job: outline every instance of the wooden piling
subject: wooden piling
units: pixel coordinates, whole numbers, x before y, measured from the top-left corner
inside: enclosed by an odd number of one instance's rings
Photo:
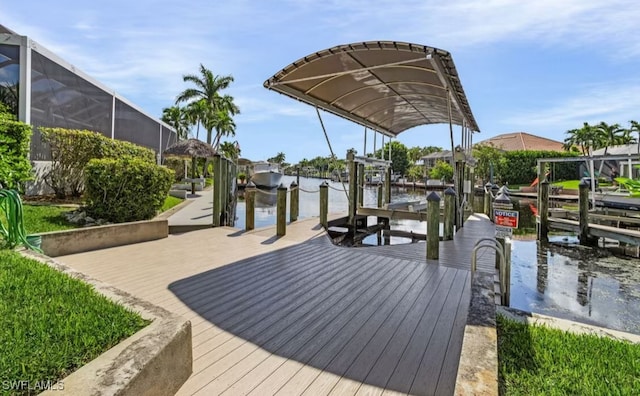
[[[214,183],[213,194],[213,226],[218,228],[221,224],[220,222],[222,203],[221,204],[222,190],[222,183],[221,156],[217,154],[213,156],[214,178],[213,185]]]
[[[327,229],[328,225],[328,190],[329,184],[325,181],[319,186],[320,194],[320,224]]]
[[[390,204],[391,200],[391,185],[392,169],[389,165],[386,172],[385,185],[385,202]]]
[[[503,282],[504,288],[501,292],[502,292],[502,305],[507,307],[510,305],[511,273],[511,242],[507,239],[504,244],[504,251],[505,267],[503,272],[504,278]]]
[[[255,204],[256,186],[251,180],[245,187],[245,206],[246,210],[245,217],[245,231],[253,230],[255,227]]]
[[[468,194],[469,199],[468,197],[469,204],[473,214],[475,211],[474,207],[475,195],[475,179],[474,168],[470,167],[468,171],[468,175],[470,187],[470,190]]]
[[[293,222],[297,220],[299,212],[299,190],[298,185],[294,180],[290,186],[291,195],[290,208],[290,222]]]
[[[538,230],[538,240],[545,242],[548,242],[548,237],[549,223],[548,219],[549,209],[549,190],[550,184],[546,179],[539,184],[539,190],[538,213],[539,217]]]
[[[380,181],[377,186],[377,206],[378,208],[382,208],[383,206],[383,196],[384,194],[383,189],[383,185]]]
[[[444,192],[444,231],[443,240],[452,240],[454,232],[455,212],[455,205],[456,193],[452,188],[448,187]]]
[[[491,183],[489,182],[484,185],[485,192],[484,195],[484,212],[491,220],[493,219],[491,207],[492,199],[491,187]]]
[[[436,260],[439,258],[439,243],[440,239],[439,235],[440,215],[440,198],[438,194],[432,191],[426,198],[428,203],[427,206],[427,241],[426,245],[427,251],[426,253],[427,259]]]
[[[281,183],[277,190],[277,222],[276,226],[277,230],[277,236],[282,236],[286,235],[286,200],[287,188]]]
[[[579,184],[579,227],[580,231],[579,236],[579,241],[581,245],[593,245],[593,238],[590,237],[589,232],[589,195],[590,183],[586,180],[583,179]]]
[[[221,192],[221,214],[220,223],[222,226],[226,225],[227,220],[228,204],[229,199],[228,188],[228,180],[229,176],[228,161],[222,156],[220,160],[221,164],[222,175]]]

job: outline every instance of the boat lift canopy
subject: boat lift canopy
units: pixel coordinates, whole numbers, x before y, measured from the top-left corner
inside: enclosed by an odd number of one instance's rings
[[[402,132],[419,125],[444,123],[460,125],[472,132],[479,132],[450,53],[446,51],[422,45],[390,41],[370,41],[337,46],[310,54],[285,67],[264,83],[265,87],[329,112],[394,138]]]

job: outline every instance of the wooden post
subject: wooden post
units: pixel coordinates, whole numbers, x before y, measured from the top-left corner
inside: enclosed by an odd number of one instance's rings
[[[277,236],[282,236],[286,235],[286,200],[287,188],[282,183],[277,189]]]
[[[364,170],[365,167],[363,163],[359,163],[357,171],[358,175],[357,180],[358,178],[358,203],[360,207],[364,207],[364,183],[365,179]]]
[[[355,161],[355,155],[353,151],[349,150],[346,157],[349,171],[349,201],[348,222],[349,226],[355,228],[355,218],[357,210],[358,181],[357,176],[357,165]]]
[[[540,186],[543,181],[546,180],[546,175],[545,170],[546,166],[546,162],[539,162],[538,175],[538,184],[537,193],[538,201],[542,200],[541,199],[541,190]]]
[[[300,166],[297,166],[296,169],[296,183],[299,187],[300,183]]]
[[[323,227],[328,228],[328,183],[324,180],[320,187],[320,223]]]
[[[581,245],[592,245],[592,239],[589,234],[589,221],[588,217],[589,207],[589,195],[590,183],[586,180],[583,179],[579,184],[579,227],[580,231],[579,236],[579,241]],[[593,177],[590,179],[595,180]]]
[[[511,286],[510,282],[511,278],[511,242],[508,240],[506,240],[504,246],[504,256],[505,260],[504,279],[503,283],[504,285],[504,290],[500,290],[503,292],[502,305],[508,307],[510,304],[510,290]]]
[[[290,222],[293,222],[297,220],[299,212],[299,192],[298,185],[294,180],[290,186],[291,195],[290,208]]]
[[[196,175],[197,161],[196,157],[192,157],[192,165],[191,176],[192,180],[191,187],[191,192],[194,196],[196,192],[195,187],[195,181]]]
[[[228,181],[229,175],[228,162],[225,157],[221,157],[222,180],[221,187],[221,222],[222,226],[226,225],[227,221],[228,203]]]
[[[255,227],[255,201],[256,187],[254,183],[251,181],[246,185],[245,190],[245,231],[253,230]]]
[[[214,171],[213,208],[213,226],[216,227],[220,226],[221,209],[222,205],[221,201],[222,193],[222,178],[221,161],[221,157],[218,153],[213,158]]]
[[[475,177],[474,168],[470,167],[469,166],[468,173],[468,177],[470,186],[469,197],[468,201],[471,208],[473,214],[475,211],[474,207],[475,195]]]
[[[549,207],[549,183],[546,179],[539,184],[539,193],[538,212],[539,216],[538,233],[538,240],[545,242],[548,242],[548,234],[549,224],[548,219]]]
[[[385,199],[386,203],[391,203],[391,185],[392,169],[389,165],[386,172],[385,185]]]
[[[383,194],[384,196],[383,188],[383,184],[380,182],[378,182],[377,189],[377,206],[378,208],[382,208],[383,206]]]
[[[484,186],[484,213],[490,218],[488,219],[492,219],[491,206],[492,196],[491,192],[491,188],[492,186],[490,182],[487,182]]]
[[[427,241],[426,245],[427,251],[426,253],[427,259],[436,260],[439,258],[439,243],[440,239],[439,235],[440,217],[440,198],[438,194],[432,191],[427,197]]]
[[[456,193],[452,188],[448,187],[444,192],[444,233],[443,240],[452,240],[454,232],[455,210],[455,205]]]

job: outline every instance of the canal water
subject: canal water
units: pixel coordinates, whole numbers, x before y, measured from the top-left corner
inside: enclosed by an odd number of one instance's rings
[[[550,243],[545,245],[535,241],[535,200],[514,200],[514,205],[520,214],[519,229],[513,234],[512,247],[511,307],[524,310],[633,333],[640,334],[640,261],[637,257],[637,248],[623,250],[615,246],[604,248],[580,248],[576,236],[559,234],[550,236]],[[319,216],[319,192],[320,179],[300,178],[300,218]],[[275,191],[256,194],[256,228],[275,224]],[[329,182],[329,213],[346,213],[348,209],[347,199],[341,183]],[[392,190],[392,201],[426,200],[426,193],[422,190],[413,191],[409,188]],[[403,220],[392,222],[393,229],[411,230],[422,233],[426,232],[426,224],[414,221]],[[365,188],[365,205],[374,206],[377,202],[377,189]],[[244,224],[245,209],[243,200],[238,202],[236,226],[241,228]],[[482,197],[475,197],[476,211],[482,212]],[[411,243],[410,239],[393,237],[391,243]],[[288,187],[296,177],[284,176],[282,182]],[[363,241],[375,245],[375,235]]]

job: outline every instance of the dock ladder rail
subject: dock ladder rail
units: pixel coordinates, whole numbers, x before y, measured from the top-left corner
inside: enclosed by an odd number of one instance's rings
[[[482,238],[477,241],[472,251],[471,262],[471,266],[472,278],[475,273],[477,266],[477,252],[482,248],[491,248],[496,251],[499,256],[500,261],[499,268],[499,278],[501,302],[501,305],[508,306],[509,302],[507,286],[508,279],[507,278],[507,269],[503,245],[499,241],[494,238],[490,238]],[[493,241],[493,244],[489,243]]]

